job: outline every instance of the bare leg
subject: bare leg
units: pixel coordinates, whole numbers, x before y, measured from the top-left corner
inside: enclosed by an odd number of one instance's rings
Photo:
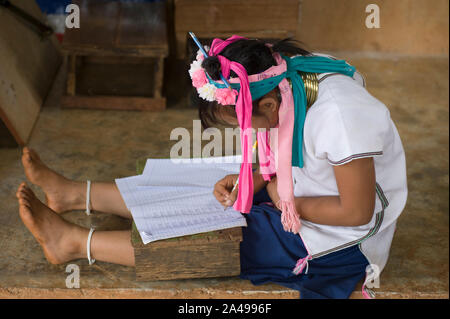
[[[37,153],[33,150],[26,147],[23,150],[22,161],[27,179],[32,183],[42,188],[45,193],[48,207],[58,213],[71,210],[84,210],[86,203],[86,182],[78,182],[70,180],[50,169],[41,160]],[[131,214],[127,208],[119,192],[115,183],[96,183],[91,184],[91,193],[90,195],[91,209],[98,211],[115,214],[127,218],[132,218]]]
[[[87,255],[86,246],[89,230],[66,221],[39,200],[25,183],[21,183],[16,194],[19,201],[19,214],[24,224],[33,235],[42,247],[45,255],[48,261],[53,264],[61,264],[76,259],[86,258]],[[95,231],[91,240],[91,256],[97,260],[129,266],[134,266],[134,251],[130,241],[131,231]]]

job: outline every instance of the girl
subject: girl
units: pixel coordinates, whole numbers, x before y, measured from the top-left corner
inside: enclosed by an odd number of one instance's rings
[[[273,44],[234,36],[224,41],[217,39],[213,40],[207,59],[198,54],[189,72],[200,97],[200,118],[204,127],[220,124],[240,125],[243,160],[237,189],[233,191],[239,175],[230,175],[215,183],[214,194],[219,202],[245,213],[248,227],[243,228],[243,241],[241,245],[241,278],[250,280],[254,284],[274,282],[300,291],[300,298],[348,298],[359,281],[367,275],[363,287],[363,295],[370,298],[366,283],[377,278],[386,263],[397,219],[404,207],[407,195],[405,159],[401,141],[386,107],[366,91],[362,77],[348,64],[323,55],[311,54],[286,39]],[[132,218],[114,183],[91,183],[70,181],[46,167],[35,152],[25,147],[22,160],[28,180],[44,189],[48,206],[40,202],[23,182],[17,192],[22,220],[42,246],[47,259],[52,263],[62,263],[87,256],[90,263],[97,260],[133,266],[134,260],[129,231],[90,231],[64,221],[58,214],[63,211],[86,208]],[[252,172],[251,141],[245,133],[250,128],[258,129],[258,152],[260,167]],[[272,128],[278,129],[274,136],[267,132]]]

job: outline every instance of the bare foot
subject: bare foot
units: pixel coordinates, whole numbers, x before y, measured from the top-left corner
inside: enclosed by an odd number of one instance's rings
[[[19,202],[19,214],[24,224],[33,235],[42,247],[45,255],[48,261],[53,264],[58,264],[65,263],[74,259],[84,258],[85,249],[83,250],[83,242],[87,240],[88,231],[76,225],[67,222],[40,201],[26,184],[22,183],[19,187],[16,195]]]
[[[46,196],[46,200],[47,206],[57,213],[60,213],[65,211],[83,208],[84,204],[84,192],[85,186],[81,185],[81,183],[72,181],[55,172],[46,166],[41,160],[38,154],[34,150],[24,147],[23,150],[22,161],[27,179],[32,183],[42,188]]]

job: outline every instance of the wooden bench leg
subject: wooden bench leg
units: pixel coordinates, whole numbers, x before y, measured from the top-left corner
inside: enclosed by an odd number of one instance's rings
[[[74,96],[76,91],[76,55],[72,54],[70,56],[69,54],[68,64],[67,85],[66,89],[67,93],[67,95],[72,96]]]
[[[164,75],[164,58],[161,57],[157,59],[155,72],[154,73],[154,92],[153,96],[156,98],[161,98],[162,96],[163,77]]]

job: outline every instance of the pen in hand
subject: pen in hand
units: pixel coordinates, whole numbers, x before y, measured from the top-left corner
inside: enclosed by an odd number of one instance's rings
[[[235,191],[238,185],[239,181],[239,177],[238,177],[235,183],[231,192],[230,191],[230,195]],[[228,207],[232,206],[230,205],[231,206],[225,206],[224,208],[224,212]]]

